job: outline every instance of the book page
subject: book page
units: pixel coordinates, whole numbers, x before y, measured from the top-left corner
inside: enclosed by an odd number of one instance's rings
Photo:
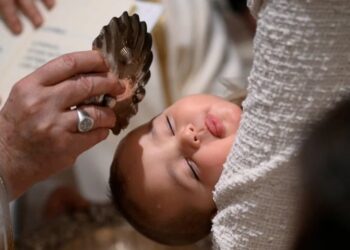
[[[12,35],[1,19],[0,24],[0,92],[2,101],[0,107],[1,108],[13,84],[39,67],[50,60],[58,56],[69,52],[86,50],[90,50],[92,46],[92,42],[99,33],[102,27],[109,23],[110,19],[115,16],[119,17],[124,11],[129,11],[135,6],[135,0],[105,0],[101,1],[97,0],[58,0],[54,8],[48,12],[38,0],[38,4],[45,21],[42,27],[38,29],[34,29],[29,21],[25,17],[20,17],[24,28],[21,35],[17,36]]]

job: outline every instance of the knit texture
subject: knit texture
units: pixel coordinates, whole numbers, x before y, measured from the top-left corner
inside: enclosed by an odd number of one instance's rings
[[[298,183],[297,150],[302,140],[308,124],[319,119],[321,114],[332,107],[350,91],[350,0],[270,0],[265,2],[258,0],[251,0],[250,6],[258,15],[257,31],[254,42],[254,63],[249,78],[248,95],[243,104],[244,111],[236,139],[225,164],[223,172],[215,188],[214,199],[219,210],[213,221],[213,244],[216,249],[260,249],[289,249],[294,240],[298,219]]]

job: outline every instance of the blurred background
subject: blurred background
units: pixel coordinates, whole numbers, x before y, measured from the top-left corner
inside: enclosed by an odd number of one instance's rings
[[[110,205],[108,182],[110,164],[118,142],[129,131],[159,113],[167,106],[182,96],[197,93],[209,93],[225,97],[228,93],[227,88],[244,92],[252,61],[252,41],[255,29],[255,20],[250,16],[245,0],[154,0],[134,2],[157,4],[162,10],[152,31],[154,60],[151,67],[152,76],[146,87],[146,95],[139,108],[138,114],[131,119],[129,127],[117,137],[112,134],[106,140],[80,156],[73,168],[36,185],[16,201],[11,204],[17,249],[164,249],[210,249],[210,238],[206,239],[192,246],[177,248],[169,248],[150,241],[137,234],[131,227],[115,214]],[[138,14],[138,8],[133,9]],[[61,3],[57,0],[57,6]]]

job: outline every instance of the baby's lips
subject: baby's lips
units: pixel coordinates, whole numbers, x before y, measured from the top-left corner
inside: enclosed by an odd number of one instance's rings
[[[217,117],[213,115],[209,114],[208,114],[205,120],[205,124],[210,133],[214,136],[222,139],[225,133],[225,128],[222,121]]]

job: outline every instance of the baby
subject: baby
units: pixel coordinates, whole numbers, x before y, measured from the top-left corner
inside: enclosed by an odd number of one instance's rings
[[[194,95],[180,99],[148,122],[131,131],[119,144],[112,162],[109,181],[113,200],[121,214],[140,232],[146,236],[163,244],[176,245],[191,244],[207,235],[210,231],[212,218],[216,212],[216,207],[213,198],[213,191],[223,169],[223,165],[235,139],[241,116],[241,107],[221,98],[211,95]]]

